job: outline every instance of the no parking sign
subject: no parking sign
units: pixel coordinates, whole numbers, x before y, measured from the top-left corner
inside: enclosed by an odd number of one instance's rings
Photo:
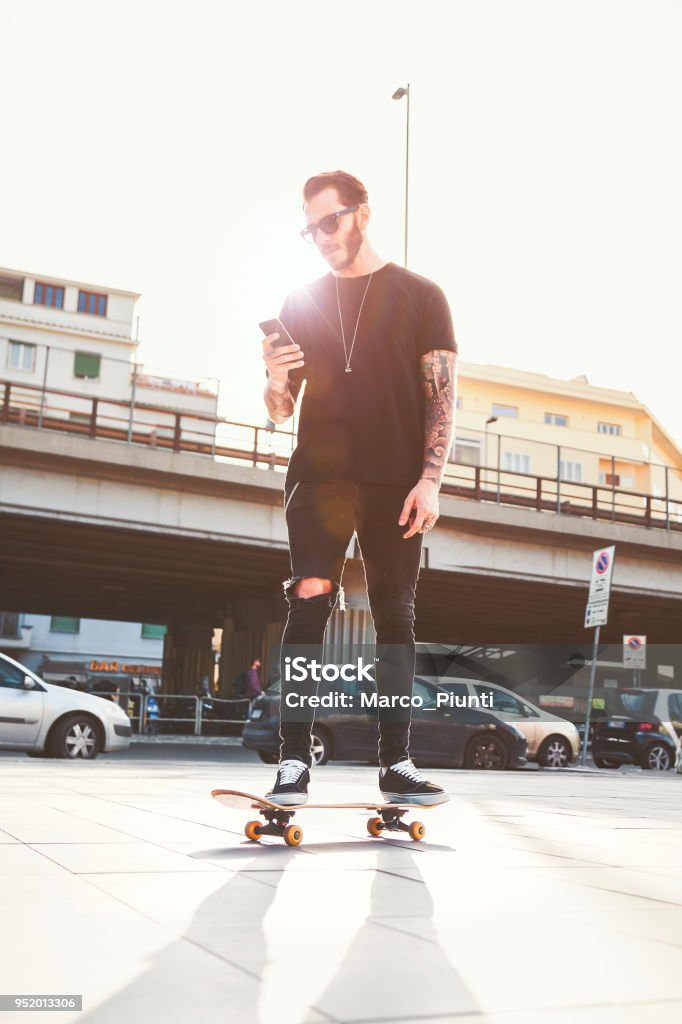
[[[586,628],[605,625],[607,621],[611,582],[615,553],[615,545],[593,551],[593,560],[589,594],[585,614],[585,620],[584,624]]]
[[[633,669],[642,669],[646,668],[646,636],[638,635],[623,635],[623,667]]]
[[[586,709],[585,726],[580,764],[584,767],[586,762],[591,710],[593,706],[594,688],[599,639],[600,627],[607,622],[611,582],[615,553],[615,545],[593,551],[592,571],[584,624],[586,628],[595,627]]]

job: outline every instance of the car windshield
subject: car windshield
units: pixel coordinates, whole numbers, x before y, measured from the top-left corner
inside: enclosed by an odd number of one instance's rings
[[[655,691],[626,690],[619,693],[609,705],[609,712],[613,715],[623,715],[638,719],[645,719],[652,715],[655,701]]]

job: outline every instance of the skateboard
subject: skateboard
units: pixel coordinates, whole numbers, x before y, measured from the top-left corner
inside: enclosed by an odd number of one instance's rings
[[[244,829],[245,837],[254,842],[267,835],[283,838],[287,845],[295,847],[301,844],[304,835],[300,826],[290,823],[295,813],[301,810],[324,809],[351,809],[378,812],[378,816],[370,817],[367,822],[367,830],[370,836],[380,837],[383,832],[407,832],[412,840],[418,841],[424,838],[425,830],[424,824],[416,820],[408,823],[401,820],[405,814],[416,807],[429,809],[431,805],[377,803],[330,803],[326,804],[308,803],[295,806],[282,806],[255,795],[238,791],[216,789],[211,792],[212,797],[225,806],[241,810],[257,810],[266,821],[252,820],[247,822]]]

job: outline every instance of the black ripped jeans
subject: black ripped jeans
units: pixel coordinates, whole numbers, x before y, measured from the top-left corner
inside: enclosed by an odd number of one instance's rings
[[[422,535],[418,533],[407,539],[402,538],[409,526],[397,524],[405,499],[411,488],[407,485],[370,484],[343,481],[322,483],[300,482],[284,497],[293,576],[283,584],[290,609],[282,639],[281,679],[282,683],[280,759],[295,758],[311,765],[311,729],[314,717],[313,711],[299,713],[294,721],[286,703],[287,694],[297,690],[296,684],[286,681],[285,656],[303,644],[309,656],[321,662],[325,627],[338,599],[341,610],[346,606],[341,581],[346,551],[355,531],[363,560],[370,609],[376,633],[375,677],[378,695],[412,696],[415,663],[414,604],[421,557]],[[379,708],[379,762],[386,767],[408,756],[411,708]],[[313,577],[332,581],[332,591],[305,599],[292,593],[298,580]]]

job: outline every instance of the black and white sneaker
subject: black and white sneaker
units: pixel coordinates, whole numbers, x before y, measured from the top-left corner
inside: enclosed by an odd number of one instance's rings
[[[440,787],[426,780],[416,768],[410,759],[400,761],[388,768],[380,768],[379,779],[379,785],[382,795],[388,803],[405,803],[427,805],[438,804],[449,800],[448,794]]]
[[[282,806],[292,806],[306,804],[308,797],[307,787],[310,781],[309,769],[305,763],[296,759],[288,759],[281,762],[273,789],[265,795],[267,799]]]

